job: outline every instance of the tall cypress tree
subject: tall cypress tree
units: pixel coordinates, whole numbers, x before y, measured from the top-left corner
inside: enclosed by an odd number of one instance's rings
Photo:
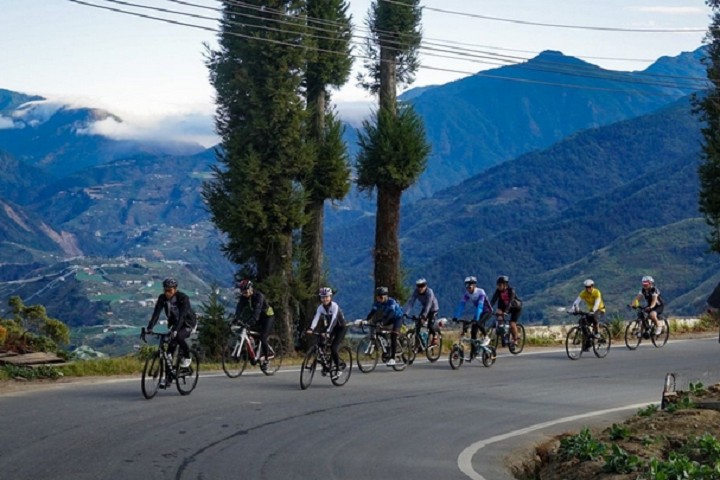
[[[706,59],[709,84],[708,90],[695,100],[695,107],[704,123],[702,131],[704,139],[702,154],[702,160],[698,170],[700,182],[700,193],[699,198],[700,210],[704,215],[711,230],[708,240],[713,251],[720,253],[720,0],[706,0],[706,4],[711,7],[713,13],[710,27],[706,37],[708,55]]]
[[[310,50],[306,75],[307,107],[309,114],[309,140],[316,147],[313,168],[303,182],[308,197],[306,207],[307,223],[302,229],[301,250],[303,257],[301,262],[303,282],[310,292],[316,292],[323,279],[324,204],[326,200],[343,199],[349,190],[350,175],[346,147],[342,139],[342,125],[333,113],[330,103],[330,87],[339,87],[347,81],[352,64],[350,41],[352,33],[347,3],[343,0],[307,0],[309,44],[315,48]],[[315,296],[311,295],[305,307],[304,323],[308,321],[307,316],[314,311]]]
[[[421,40],[419,0],[400,0],[389,2],[379,0],[372,2],[367,23],[372,33],[366,49],[369,60],[365,62],[367,73],[359,79],[365,88],[379,97],[378,110],[372,122],[364,122],[360,138],[361,151],[357,159],[358,185],[361,190],[377,190],[377,207],[374,258],[375,265],[374,272],[376,286],[386,285],[395,296],[401,293],[401,281],[399,235],[400,209],[402,192],[414,183],[425,169],[427,157],[430,151],[421,120],[410,105],[397,106],[397,89],[400,84],[410,84],[414,79],[414,73],[418,67],[417,52]]]
[[[305,196],[298,183],[310,167],[309,150],[304,140],[305,110],[302,85],[306,59],[302,46],[305,41],[305,2],[300,0],[245,0],[243,8],[236,2],[223,2],[223,17],[218,49],[208,52],[207,62],[211,81],[216,91],[216,129],[223,140],[217,153],[219,164],[213,171],[215,177],[204,185],[203,194],[215,225],[226,234],[224,253],[238,265],[251,268],[274,307],[279,331],[289,346],[292,339],[292,318],[290,288],[293,272],[293,232],[303,225]]]

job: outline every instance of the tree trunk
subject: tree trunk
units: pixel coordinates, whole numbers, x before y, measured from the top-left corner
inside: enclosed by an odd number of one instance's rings
[[[260,276],[261,281],[270,281],[279,285],[279,296],[271,305],[275,313],[275,330],[280,337],[285,347],[290,351],[294,348],[293,327],[293,312],[291,306],[290,284],[292,261],[292,236],[288,234],[278,240],[277,243],[269,246],[266,260],[267,268],[267,276]]]
[[[394,187],[379,186],[377,192],[377,205],[376,228],[374,257],[375,263],[374,277],[376,286],[385,286],[389,288],[391,295],[397,295],[399,291],[400,269],[399,230],[400,209],[402,190]]]
[[[397,85],[396,72],[396,61],[394,51],[391,47],[381,46],[380,53],[381,60],[380,71],[379,104],[379,109],[386,109],[394,114],[396,113],[397,94],[396,89]]]
[[[303,331],[308,328],[317,306],[317,298],[316,294],[323,278],[324,220],[324,200],[310,200],[305,208],[308,215],[308,221],[302,230],[301,250],[303,257],[303,263],[304,267],[302,277],[305,286],[309,288],[311,296],[304,304],[301,321],[301,327]]]

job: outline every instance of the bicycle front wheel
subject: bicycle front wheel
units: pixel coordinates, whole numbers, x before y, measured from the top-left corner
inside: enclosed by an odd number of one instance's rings
[[[455,370],[459,368],[463,364],[464,360],[464,353],[463,348],[456,344],[452,346],[449,356],[449,363],[452,369]]]
[[[632,320],[627,326],[625,330],[625,336],[624,336],[626,347],[631,350],[637,349],[642,339],[642,323],[637,320]]]
[[[410,356],[411,356],[410,347],[406,336],[398,336],[397,341],[395,360],[396,360],[395,365],[392,366],[393,370],[397,371],[401,371],[405,370],[408,364]]]
[[[602,358],[606,357],[610,349],[611,345],[611,335],[608,326],[604,324],[600,324],[598,327],[598,332],[601,338],[594,338],[592,344],[594,353],[598,358]]]
[[[663,332],[659,335],[654,335],[654,330],[651,336],[651,340],[654,346],[658,348],[662,347],[667,343],[669,336],[669,332],[670,330],[668,320],[665,318],[659,318],[660,324]]]
[[[493,347],[489,347],[482,350],[482,362],[485,367],[491,367],[495,363],[496,357],[496,349]]]
[[[246,368],[248,361],[248,353],[246,344],[240,348],[240,341],[234,337],[231,337],[224,342],[222,349],[222,356],[221,360],[222,364],[222,369],[229,378],[237,378],[243,373]]]
[[[410,349],[410,355],[407,362],[411,365],[415,361],[417,353],[418,344],[421,340],[417,339],[414,331],[409,331],[405,338],[406,338],[408,344]]]
[[[142,375],[141,387],[143,395],[147,399],[152,399],[157,393],[164,376],[164,364],[158,350],[146,359]]]
[[[372,336],[367,336],[362,338],[358,344],[356,352],[357,352],[356,359],[358,367],[362,373],[371,373],[376,367],[379,359],[381,348],[380,344]]]
[[[579,327],[575,326],[576,327],[571,328],[567,335],[566,340],[566,352],[568,357],[572,360],[576,360],[580,358],[582,354],[584,345],[584,337],[582,331]]]
[[[351,375],[352,369],[352,352],[349,346],[343,345],[338,349],[339,361],[339,367],[337,368],[333,367],[331,373],[331,380],[334,385],[341,386],[347,383]]]
[[[280,339],[277,335],[273,334],[268,336],[266,348],[268,349],[263,353],[267,353],[266,364],[261,365],[261,369],[264,374],[268,376],[274,375],[281,366],[284,356],[284,348]]]
[[[440,357],[442,349],[442,337],[439,333],[436,336],[437,343],[433,345],[433,344],[428,345],[426,349],[426,356],[429,362],[433,363],[437,361]]]
[[[526,334],[524,325],[518,323],[516,326],[517,335],[517,339],[515,343],[511,343],[509,346],[509,350],[512,354],[516,355],[522,352],[524,348],[526,340]]]
[[[196,388],[199,377],[199,360],[196,352],[191,350],[190,353],[191,363],[189,367],[184,368],[180,367],[180,361],[181,355],[177,355],[177,358],[175,367],[177,372],[176,385],[178,392],[182,395],[188,395]]]
[[[302,363],[300,373],[300,385],[302,390],[307,389],[311,384],[317,367],[318,347],[314,344],[307,353]]]

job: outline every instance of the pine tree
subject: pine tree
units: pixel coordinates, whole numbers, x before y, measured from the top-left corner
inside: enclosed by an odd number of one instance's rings
[[[700,192],[699,199],[700,209],[711,229],[710,235],[708,240],[713,251],[720,253],[720,0],[706,0],[706,4],[712,8],[712,19],[706,38],[708,56],[706,60],[709,85],[708,90],[695,99],[695,107],[704,123],[702,131],[704,139],[702,154],[702,161],[698,169],[700,184]]]
[[[421,40],[419,0],[399,0],[394,2],[374,1],[371,6],[367,22],[372,34],[366,49],[369,60],[365,62],[366,74],[359,79],[366,89],[379,97],[379,108],[372,122],[364,122],[360,138],[361,152],[357,159],[358,185],[361,190],[377,190],[377,207],[374,258],[375,266],[374,270],[375,284],[387,286],[393,296],[402,292],[401,280],[399,237],[400,209],[402,192],[414,183],[425,169],[427,157],[430,151],[421,120],[409,105],[397,105],[397,89],[399,85],[412,83],[418,65],[417,52]]]
[[[301,262],[303,283],[310,294],[306,302],[303,329],[308,325],[308,316],[314,311],[315,295],[323,279],[324,204],[326,200],[340,200],[349,192],[350,173],[346,147],[342,139],[343,128],[330,107],[330,87],[340,87],[347,81],[352,64],[350,45],[352,34],[347,3],[343,0],[307,0],[309,35],[314,50],[309,51],[311,56],[308,62],[306,77],[307,93],[307,107],[309,114],[309,139],[315,147],[314,163],[309,175],[302,181],[308,196],[306,208],[307,222],[302,231],[301,250],[303,257]]]
[[[210,210],[212,221],[226,236],[223,252],[239,266],[252,268],[259,288],[265,292],[275,310],[277,327],[286,344],[290,346],[292,337],[291,283],[293,276],[293,234],[304,222],[305,195],[299,183],[310,168],[310,151],[304,139],[306,117],[302,85],[306,59],[304,45],[305,39],[305,2],[300,0],[248,0],[241,5],[236,2],[223,2],[223,18],[218,49],[208,52],[207,62],[211,81],[216,91],[216,129],[222,140],[217,155],[220,164],[214,168],[214,178],[203,186],[203,196]]]

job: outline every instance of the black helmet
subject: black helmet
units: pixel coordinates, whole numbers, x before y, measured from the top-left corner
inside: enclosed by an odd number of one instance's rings
[[[173,278],[167,278],[163,280],[163,288],[166,289],[173,288],[177,288],[178,286],[178,282]]]
[[[377,287],[375,291],[376,296],[385,296],[389,294],[389,291],[387,287],[381,286],[379,287]]]
[[[243,279],[237,285],[240,291],[243,292],[247,291],[253,288],[253,284],[251,281],[247,279]]]
[[[497,285],[502,284],[508,284],[509,282],[509,277],[505,275],[502,275],[498,277],[496,283]]]

